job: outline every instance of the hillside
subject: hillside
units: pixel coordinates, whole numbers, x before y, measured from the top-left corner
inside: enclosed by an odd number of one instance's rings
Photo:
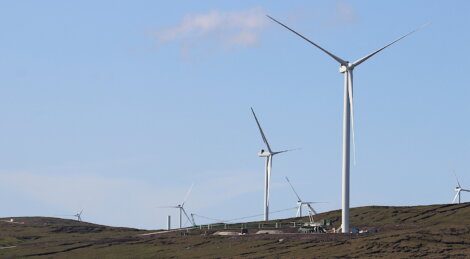
[[[256,222],[246,224],[249,234],[232,236],[213,236],[214,232],[222,229],[198,229],[162,233],[126,228],[117,228],[55,218],[35,217],[14,218],[14,223],[6,222],[9,218],[0,220],[0,258],[33,256],[54,257],[93,257],[97,258],[136,257],[231,257],[236,256],[259,257],[271,256],[298,257],[379,257],[407,258],[416,256],[427,257],[470,257],[470,202],[458,205],[438,205],[407,207],[394,207],[374,206],[355,208],[351,209],[351,225],[360,228],[376,229],[378,232],[363,234],[299,234],[293,226],[295,220],[298,224],[300,219],[286,219],[273,221],[263,226]],[[330,219],[335,228],[340,222],[340,210],[315,215],[315,220]],[[276,222],[282,234],[255,234],[259,229],[274,228]],[[239,232],[241,225],[222,225],[218,228],[229,228],[225,231]]]

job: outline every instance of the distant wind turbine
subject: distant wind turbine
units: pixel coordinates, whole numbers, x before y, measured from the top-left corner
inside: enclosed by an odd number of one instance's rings
[[[82,221],[81,217],[83,210],[83,208],[80,212],[74,215],[73,216],[77,218],[77,221],[81,222]]]
[[[195,226],[195,222],[190,218],[184,208],[184,206],[191,192],[194,185],[195,184],[192,184],[189,189],[182,203],[175,206],[167,206],[157,207],[160,208],[174,208],[179,209],[179,228],[182,228],[182,215],[184,214],[188,221],[194,226]]]
[[[408,33],[402,36],[381,48],[359,59],[352,63],[338,57],[304,36],[280,22],[267,14],[267,17],[308,42],[325,53],[340,64],[339,72],[344,74],[344,96],[343,123],[342,168],[342,224],[341,228],[343,233],[349,233],[349,197],[350,167],[350,130],[352,127],[352,140],[354,159],[355,162],[355,144],[354,127],[353,94],[353,70],[358,66],[370,58],[386,48],[422,28],[423,26]]]
[[[454,171],[455,178],[456,176],[457,186],[455,188],[456,195],[455,195],[453,200],[452,203],[455,203],[457,198],[458,198],[458,204],[462,203],[461,202],[461,194],[462,190],[464,192],[470,192],[470,190],[466,189],[463,189],[460,184],[457,176]]]
[[[251,109],[252,113],[259,129],[262,139],[266,146],[267,150],[262,149],[258,154],[259,157],[266,157],[265,173],[264,196],[264,220],[267,221],[269,220],[269,202],[270,184],[272,164],[272,160],[273,156],[285,152],[291,151],[294,149],[279,151],[272,151],[272,150],[263,131],[255,113],[252,107]]]
[[[285,177],[292,190],[296,196],[297,198],[297,203],[298,207],[297,210],[296,217],[302,217],[302,209],[304,206],[307,207],[309,215],[310,221],[312,221],[313,220],[312,216],[317,214],[317,213],[313,208],[311,205],[311,204],[318,203],[320,202],[309,202],[303,201],[295,190],[288,177]]]

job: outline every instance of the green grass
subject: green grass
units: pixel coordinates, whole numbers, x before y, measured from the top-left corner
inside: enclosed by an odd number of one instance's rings
[[[361,235],[323,234],[301,234],[255,235],[259,222],[249,223],[249,234],[244,236],[216,236],[210,235],[217,230],[191,230],[186,235],[176,232],[146,236],[140,236],[151,231],[123,228],[116,228],[62,219],[39,217],[13,218],[24,225],[0,222],[0,247],[17,246],[12,248],[0,249],[0,258],[28,257],[61,258],[158,258],[178,257],[189,258],[234,257],[284,257],[288,258],[299,257],[351,257],[382,257],[397,258],[424,257],[428,258],[443,257],[461,258],[470,257],[470,203],[456,205],[440,205],[405,207],[370,206],[350,209],[351,225],[357,227],[375,227],[379,232]],[[332,211],[316,215],[314,220],[331,219],[334,227],[338,227],[340,223],[340,211]],[[275,222],[280,223],[284,231],[296,233],[296,229],[288,227],[290,222],[300,220],[291,218],[270,222],[273,226]],[[233,225],[234,231],[240,226]]]

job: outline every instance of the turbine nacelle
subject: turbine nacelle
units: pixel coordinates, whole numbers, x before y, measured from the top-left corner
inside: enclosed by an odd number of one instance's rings
[[[263,149],[262,148],[258,154],[259,157],[270,157],[268,156],[273,155],[268,151]]]
[[[354,69],[354,64],[353,64],[349,62],[347,60],[345,64],[341,64],[339,68],[339,72],[342,73],[344,73],[348,71],[348,70],[351,71]]]

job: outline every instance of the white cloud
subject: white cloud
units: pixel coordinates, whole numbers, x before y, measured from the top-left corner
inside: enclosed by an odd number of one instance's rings
[[[263,28],[268,24],[263,10],[259,8],[253,8],[248,10],[228,12],[214,10],[207,13],[186,15],[179,24],[157,31],[156,36],[160,43],[178,42],[184,45],[195,45],[190,43],[206,40],[212,40],[227,46],[252,46],[258,43],[259,39],[259,34]]]
[[[335,14],[332,22],[336,25],[338,25],[348,23],[353,23],[357,22],[358,18],[358,16],[355,10],[350,3],[349,3],[345,1],[339,1],[336,3],[335,10]]]

